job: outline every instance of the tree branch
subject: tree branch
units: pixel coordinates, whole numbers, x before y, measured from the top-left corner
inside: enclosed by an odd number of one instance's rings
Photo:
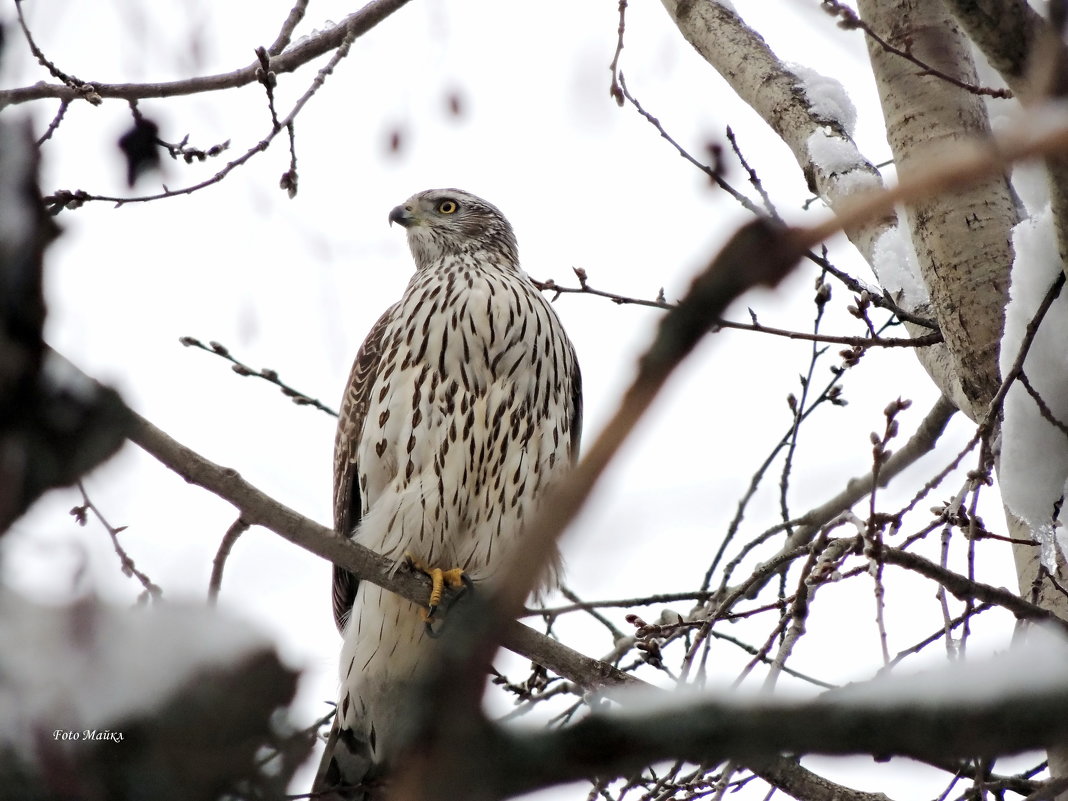
[[[791,551],[810,542],[821,527],[871,493],[875,486],[886,487],[895,476],[933,450],[953,415],[958,411],[944,396],[940,396],[905,445],[895,451],[880,468],[877,485],[871,472],[854,478],[848,481],[844,490],[833,498],[806,513],[796,520],[798,526],[783,546],[783,551]]]
[[[263,526],[302,548],[349,570],[366,580],[419,604],[424,603],[430,592],[430,580],[421,573],[399,569],[393,561],[351,541],[337,536],[333,531],[301,515],[267,495],[243,479],[236,470],[218,465],[178,442],[131,410],[130,440],[189,482],[204,488],[235,506],[245,524]],[[614,687],[640,685],[639,680],[609,665],[578,653],[518,622],[507,625],[501,645],[552,670],[587,691],[609,690]]]
[[[429,593],[429,580],[423,574],[394,569],[392,561],[348,540],[337,537],[333,531],[302,516],[253,487],[235,471],[215,464],[170,437],[142,417],[131,411],[133,422],[130,440],[189,482],[200,486],[234,505],[250,525],[261,525],[302,548],[348,569],[361,577],[417,603],[423,602]],[[588,692],[599,692],[618,699],[630,698],[619,694],[622,689],[652,688],[644,682],[604,662],[588,657],[514,620],[504,630],[502,646],[553,671]],[[882,801],[829,781],[789,760],[774,758],[761,761],[759,769],[778,782],[790,781],[788,786],[825,788],[825,795],[805,795],[809,798],[845,801]]]
[[[1068,684],[1054,662],[1064,656],[1063,646],[1044,653],[1035,648],[1035,655],[1011,654],[989,662],[959,665],[924,676],[878,679],[829,693],[810,701],[785,701],[759,696],[742,700],[721,695],[676,695],[668,704],[658,695],[654,703],[619,713],[597,713],[562,730],[514,734],[495,726],[487,728],[486,748],[478,762],[483,798],[499,798],[571,780],[625,775],[652,762],[670,759],[708,765],[727,759],[756,763],[781,753],[873,754],[883,758],[899,754],[943,763],[947,758],[991,757],[1044,747],[1068,737]],[[1041,675],[1035,682],[999,680],[991,691],[990,676],[1006,677],[1019,661],[1035,665]],[[779,778],[786,759],[779,759],[767,772]],[[553,765],[553,776],[546,777],[545,765]]]
[[[878,170],[856,148],[855,143],[840,122],[826,119],[814,113],[802,89],[800,78],[778,58],[759,34],[747,25],[728,4],[687,0],[662,0],[664,7],[685,38],[745,102],[757,112],[789,148],[811,188],[838,216],[841,228],[870,266],[875,267],[875,247],[882,236],[899,224],[893,204],[872,208],[861,214],[849,213],[855,206],[858,193],[880,189],[884,185]],[[918,357],[944,394],[956,402],[959,386],[945,345],[940,344],[917,351]],[[848,168],[830,171],[815,160],[809,150],[809,142],[816,134],[831,139],[843,152],[856,151],[855,163]],[[927,317],[932,316],[926,306],[907,310]],[[915,326],[908,326],[911,333],[919,333]]]
[[[272,53],[271,68],[276,73],[293,72],[317,57],[339,47],[350,32],[353,38],[360,37],[406,4],[410,0],[373,0],[364,7],[346,17],[340,24],[314,35],[276,55]],[[258,59],[245,66],[231,72],[167,82],[132,84],[90,84],[94,94],[101,98],[140,99],[180,96],[235,88],[257,82]],[[0,91],[0,109],[9,105],[47,98],[73,100],[84,96],[84,87],[77,89],[67,85],[39,83],[35,85]]]
[[[975,600],[1000,606],[1022,620],[1037,620],[1044,621],[1068,634],[1068,623],[1042,607],[1024,599],[1011,591],[975,581],[943,567],[914,553],[895,548],[883,547],[879,555],[884,563],[896,565],[911,570],[936,582],[960,600]]]

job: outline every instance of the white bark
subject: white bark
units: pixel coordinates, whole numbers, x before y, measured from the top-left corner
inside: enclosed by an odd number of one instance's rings
[[[827,172],[813,159],[808,146],[809,139],[820,132],[839,141],[841,146],[856,149],[852,139],[837,121],[815,114],[800,89],[801,79],[778,59],[758,33],[745,24],[735,11],[720,3],[689,0],[662,0],[664,6],[686,39],[727,82],[735,92],[757,112],[790,148],[812,189],[835,212],[848,204],[858,185],[866,184],[872,189],[883,188],[882,178],[875,167],[858,153],[858,163],[846,172]],[[966,402],[947,351],[942,344],[917,350],[921,362],[945,396],[961,409]],[[880,278],[874,256],[875,245],[881,236],[898,224],[897,215],[890,213],[882,217],[845,229],[846,235]],[[927,305],[909,310],[924,316],[932,316]]]
[[[981,418],[1001,383],[997,363],[1012,259],[1011,228],[1019,220],[1007,180],[1001,175],[949,196],[936,197],[907,209],[916,251],[952,361],[960,377],[973,419]],[[869,48],[886,120],[888,136],[901,175],[936,148],[948,150],[961,140],[990,135],[986,111],[981,98],[934,76],[920,75],[916,66],[869,40]],[[893,45],[909,50],[926,63],[969,84],[978,84],[968,40],[942,4],[923,0],[860,0],[859,7],[864,20]],[[1067,601],[1041,574],[1037,547],[1014,546],[1014,555],[1021,594],[1064,618],[1068,613]],[[1049,750],[1052,775],[1068,776],[1068,755],[1063,748]],[[1011,537],[1031,540],[1030,529],[1008,513]],[[1018,75],[1020,62],[1005,51],[993,60],[1004,62],[1006,77]],[[1068,801],[1068,794],[1060,794],[1057,801]]]
[[[936,197],[906,208],[918,262],[967,404],[962,410],[974,419],[981,419],[1000,384],[997,362],[1012,256],[1009,232],[1018,219],[1006,177],[999,175],[974,184],[971,188]],[[990,136],[989,124],[982,99],[937,76],[922,74],[916,65],[869,39],[869,52],[882,103],[888,137],[900,175],[907,175],[912,165],[940,152],[948,153],[961,142]],[[968,41],[942,4],[922,0],[860,0],[859,9],[866,22],[892,45],[908,50],[928,64],[967,83],[977,84]]]
[[[853,141],[837,121],[814,114],[800,88],[801,79],[778,59],[758,33],[746,25],[735,11],[719,3],[688,0],[663,0],[663,4],[687,40],[730,85],[740,98],[753,107],[790,148],[813,190],[833,208],[848,199],[851,186],[861,176],[865,176],[873,188],[882,188],[882,179],[875,167],[865,160],[848,173],[826,174],[810,157],[806,143],[813,134],[823,131],[854,147]],[[895,215],[889,214],[846,231],[850,240],[869,260],[874,243],[883,232],[897,223]]]
[[[947,5],[992,66],[997,70],[1010,89],[1025,104],[1041,103],[1048,96],[1063,98],[1068,86],[1063,85],[1064,68],[1068,58],[1068,47],[1051,29],[1043,18],[1023,0],[946,0]],[[1050,199],[1053,212],[1060,255],[1068,269],[1068,158],[1051,156],[1046,161]]]

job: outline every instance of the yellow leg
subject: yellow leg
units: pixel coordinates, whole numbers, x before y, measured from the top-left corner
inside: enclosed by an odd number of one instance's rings
[[[440,604],[446,586],[453,589],[458,589],[465,586],[464,573],[462,568],[455,568],[444,570],[437,567],[430,567],[408,552],[405,557],[409,566],[429,576],[433,584],[426,608],[421,610],[424,620],[428,621],[432,619],[437,608]]]

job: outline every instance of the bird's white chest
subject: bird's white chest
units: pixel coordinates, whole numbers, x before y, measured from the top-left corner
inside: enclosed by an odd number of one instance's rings
[[[554,314],[524,279],[467,272],[423,286],[414,280],[401,303],[395,322],[387,334],[385,362],[375,381],[357,459],[363,512],[356,538],[367,546],[398,559],[408,552],[437,567],[464,567],[476,580],[492,573],[547,484],[569,462],[571,401],[570,384],[574,356]]]

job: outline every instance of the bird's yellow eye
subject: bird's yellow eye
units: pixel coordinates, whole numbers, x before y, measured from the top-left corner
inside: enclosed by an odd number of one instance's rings
[[[458,208],[457,202],[447,199],[440,202],[437,207],[437,211],[442,214],[453,214]]]

